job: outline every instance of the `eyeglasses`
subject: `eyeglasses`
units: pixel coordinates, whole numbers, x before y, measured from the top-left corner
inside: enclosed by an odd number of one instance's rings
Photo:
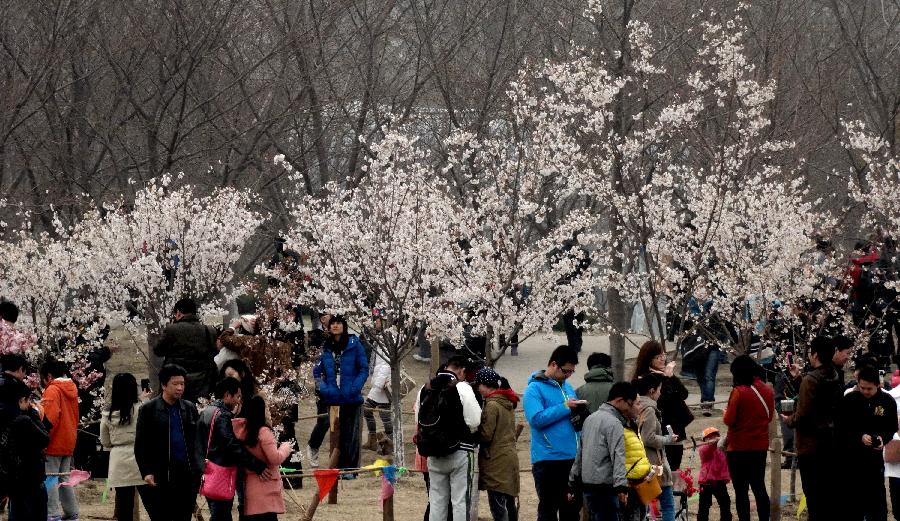
[[[574,374],[575,370],[576,369],[568,369],[560,368],[561,371],[566,375],[570,375]]]

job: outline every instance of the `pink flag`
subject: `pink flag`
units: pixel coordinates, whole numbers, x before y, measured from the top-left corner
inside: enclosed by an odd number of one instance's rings
[[[66,486],[73,487],[77,485],[86,480],[90,479],[91,474],[88,471],[72,469],[68,479],[60,484],[62,486]]]
[[[382,511],[383,509],[385,501],[393,496],[394,492],[394,487],[389,480],[382,476],[382,483],[380,497],[380,505]]]

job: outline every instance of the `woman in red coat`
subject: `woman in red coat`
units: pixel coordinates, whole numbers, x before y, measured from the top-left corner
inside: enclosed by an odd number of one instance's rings
[[[757,504],[758,520],[769,521],[770,503],[765,484],[765,474],[767,455],[769,444],[768,427],[774,415],[774,391],[759,379],[763,369],[748,355],[743,355],[736,358],[731,365],[734,384],[723,420],[729,428],[727,435],[727,459],[735,495],[735,504],[739,521],[750,521],[750,505],[748,488],[752,490]]]

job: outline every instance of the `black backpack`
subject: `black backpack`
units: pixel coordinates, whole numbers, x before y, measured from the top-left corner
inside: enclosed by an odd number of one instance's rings
[[[426,457],[444,457],[459,449],[462,440],[461,425],[464,425],[462,406],[456,386],[456,379],[438,388],[431,387],[435,382],[443,378],[439,376],[429,385],[422,389],[418,414],[418,431],[416,442],[419,453]]]

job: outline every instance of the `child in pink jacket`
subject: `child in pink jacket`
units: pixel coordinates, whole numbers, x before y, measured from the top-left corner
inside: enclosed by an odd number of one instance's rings
[[[732,517],[730,509],[730,498],[727,487],[730,477],[724,446],[720,446],[720,431],[714,427],[709,427],[703,430],[703,439],[704,443],[699,449],[701,468],[699,475],[700,491],[697,521],[708,521],[713,495],[715,497],[720,509],[720,521],[731,521]]]
[[[279,475],[279,467],[289,456],[293,448],[293,442],[278,443],[267,418],[265,400],[257,395],[249,399],[243,407],[242,414],[245,418],[237,418],[233,420],[234,431],[237,438],[243,441],[248,451],[260,460],[264,461],[275,475]],[[243,513],[245,519],[260,521],[277,520],[277,514],[285,512],[282,479],[264,481],[254,472],[244,469],[245,496]]]

